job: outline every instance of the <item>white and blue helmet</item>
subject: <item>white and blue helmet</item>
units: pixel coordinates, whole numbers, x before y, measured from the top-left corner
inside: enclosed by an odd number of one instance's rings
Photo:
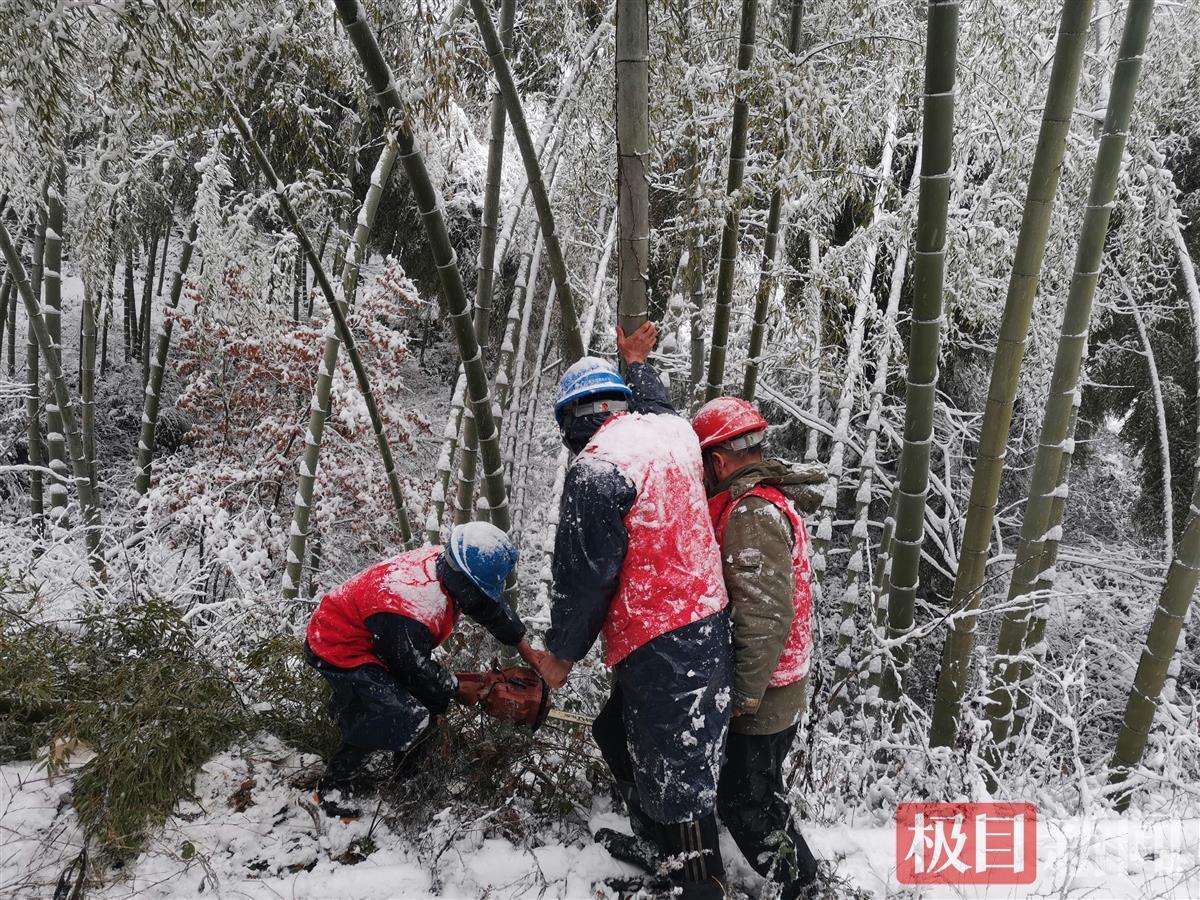
[[[587,398],[598,395],[621,395],[625,400],[609,404],[599,404],[612,408],[604,409],[571,410],[575,415],[606,411],[620,411],[627,408],[626,401],[632,397],[632,392],[614,366],[601,358],[586,355],[569,367],[560,380],[554,411],[557,423],[562,427],[565,411]]]

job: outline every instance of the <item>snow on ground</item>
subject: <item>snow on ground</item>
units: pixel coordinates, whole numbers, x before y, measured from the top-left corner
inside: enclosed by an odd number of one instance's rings
[[[308,793],[293,783],[316,770],[317,758],[294,753],[275,739],[267,736],[214,757],[198,775],[193,798],[183,801],[144,853],[121,871],[109,871],[104,885],[90,890],[88,896],[111,899],[188,897],[305,898],[568,898],[617,897],[617,889],[607,881],[633,877],[634,869],[614,861],[596,844],[546,841],[537,846],[518,846],[489,832],[487,820],[453,821],[445,811],[421,835],[402,834],[369,816],[348,825],[311,814],[302,804]],[[1113,817],[1100,820],[1077,818],[1039,823],[1038,880],[1030,887],[911,888],[895,881],[895,834],[892,828],[854,823],[804,829],[819,858],[840,860],[836,870],[845,883],[876,897],[945,898],[1200,898],[1200,822]],[[80,852],[81,838],[70,803],[71,773],[52,779],[37,765],[26,763],[0,766],[0,897],[51,898],[60,874]],[[761,887],[725,833],[723,846],[737,897],[757,896]],[[588,828],[624,827],[624,820],[599,798],[593,808]],[[849,887],[835,887],[829,897],[847,896]]]

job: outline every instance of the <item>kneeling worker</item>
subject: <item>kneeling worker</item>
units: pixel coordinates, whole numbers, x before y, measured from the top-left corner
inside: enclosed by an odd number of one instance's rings
[[[817,875],[817,862],[793,823],[782,768],[797,733],[799,717],[804,707],[812,646],[809,541],[802,514],[818,507],[826,474],[820,465],[792,467],[778,459],[764,459],[761,446],[768,424],[745,400],[727,396],[714,399],[697,411],[692,423],[702,449],[711,518],[721,547],[725,583],[731,603],[735,660],[732,721],[718,791],[718,813],[748,862],[759,874],[783,884],[783,900],[808,896]]]
[[[430,653],[450,636],[461,612],[489,631],[500,643],[516,647],[531,663],[542,656],[528,646],[522,621],[502,598],[504,585],[517,560],[518,552],[504,532],[489,523],[473,522],[454,527],[446,547],[433,545],[409,551],[364,570],[324,596],[307,626],[306,660],[332,687],[329,712],[341,731],[342,744],[329,761],[318,786],[318,801],[328,816],[354,817],[360,812],[348,804],[347,795],[372,751],[393,751],[399,766],[430,727],[432,718],[444,713],[451,699],[469,705],[480,700],[478,685],[459,684],[456,676],[433,660]]]

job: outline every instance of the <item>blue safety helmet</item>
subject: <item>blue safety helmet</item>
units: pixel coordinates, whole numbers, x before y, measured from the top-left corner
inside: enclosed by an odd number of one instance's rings
[[[515,566],[519,555],[518,551],[504,531],[489,523],[476,521],[455,526],[450,533],[447,549],[453,566],[465,574],[476,587],[493,600],[499,600],[502,596],[507,578]]]
[[[561,428],[564,420],[564,414],[568,407],[587,397],[603,394],[618,394],[627,399],[632,398],[632,392],[615,367],[606,361],[597,357],[585,356],[569,367],[560,380],[557,397],[554,409],[556,420]]]

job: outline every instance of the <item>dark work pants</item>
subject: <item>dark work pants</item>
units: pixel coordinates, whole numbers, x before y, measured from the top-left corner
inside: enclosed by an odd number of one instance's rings
[[[305,657],[332,689],[328,711],[341,733],[342,745],[330,760],[326,775],[328,781],[339,784],[348,781],[373,750],[385,750],[400,753],[410,749],[428,726],[431,717],[428,709],[399,684],[389,672],[379,666],[365,665],[350,669],[339,669],[325,663],[310,652]]]
[[[721,773],[718,791],[718,814],[750,865],[761,875],[785,885],[784,898],[797,896],[801,887],[812,882],[817,874],[816,860],[794,825],[783,776],[783,764],[796,736],[798,726],[794,725],[784,731],[769,735],[729,734],[726,746],[726,759]]]

